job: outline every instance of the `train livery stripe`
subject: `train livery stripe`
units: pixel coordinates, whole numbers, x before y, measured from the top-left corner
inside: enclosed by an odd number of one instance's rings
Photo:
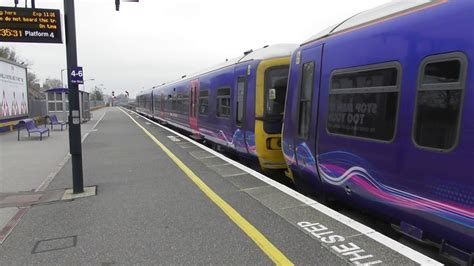
[[[260,232],[225,201],[208,186],[189,168],[150,132],[141,125],[131,116],[126,112],[120,108],[121,111],[125,114],[155,142],[195,184],[211,201],[215,204],[239,227],[246,233],[275,264],[280,265],[293,265],[293,263],[279,250]]]
[[[145,120],[186,140],[200,148],[233,165],[286,194],[338,221],[383,245],[422,265],[443,265],[443,264],[411,248],[376,231],[369,227],[346,216],[332,209],[289,188],[284,185],[279,183],[248,167],[232,160],[217,152],[181,134],[159,124],[154,121],[142,116]]]

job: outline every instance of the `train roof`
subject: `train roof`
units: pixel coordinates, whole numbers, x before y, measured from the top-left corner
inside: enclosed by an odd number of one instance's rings
[[[282,57],[291,56],[292,52],[300,45],[294,44],[277,44],[275,45],[267,46],[258,49],[254,51],[251,50],[244,53],[244,55],[228,60],[222,63],[184,77],[180,79],[160,85],[156,86],[156,88],[167,85],[173,84],[182,81],[195,78],[195,77],[214,71],[230,66],[243,62],[254,60],[263,60]]]
[[[282,57],[291,56],[292,52],[299,46],[296,44],[276,44],[278,45],[266,46],[264,47],[251,52],[244,56],[239,62],[242,62],[252,60],[262,60],[275,58]]]
[[[445,0],[412,0],[408,1],[404,0],[393,0],[392,2],[382,5],[366,11],[364,11],[353,16],[318,33],[307,40],[303,43],[308,43],[346,30],[364,25],[370,24],[376,21],[382,20],[387,18],[429,6],[440,3],[441,2],[445,2]]]

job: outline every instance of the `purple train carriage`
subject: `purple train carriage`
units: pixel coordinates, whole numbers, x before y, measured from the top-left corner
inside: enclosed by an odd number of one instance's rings
[[[474,1],[460,0],[397,1],[359,14],[314,36],[295,51],[291,60],[283,134],[283,152],[289,168],[289,175],[299,188],[317,195],[328,195],[370,211],[388,220],[398,231],[418,240],[439,247],[441,253],[455,260],[474,263],[474,179],[470,167],[474,162]]]
[[[137,111],[190,133],[195,138],[208,141],[218,147],[235,152],[244,160],[257,162],[260,168],[265,171],[283,170],[287,168],[281,149],[281,131],[286,93],[290,59],[291,53],[299,46],[290,44],[283,44],[265,47],[254,51],[245,52],[243,56],[189,77],[184,77],[180,80],[145,91],[137,96]]]

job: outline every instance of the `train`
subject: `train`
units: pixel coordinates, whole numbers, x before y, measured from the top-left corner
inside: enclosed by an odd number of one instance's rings
[[[162,85],[143,92],[136,97],[137,105],[137,111],[152,117],[160,121],[190,133],[194,139],[207,141],[220,150],[234,151],[240,159],[256,165],[263,171],[270,172],[287,169],[281,148],[281,133],[289,67],[291,53],[299,46],[295,44],[280,44],[261,48],[254,51],[247,51],[241,56],[188,77],[184,76],[181,80]]]
[[[358,14],[313,36],[300,45],[277,45],[246,52],[243,56],[197,74],[140,93],[137,97],[138,112],[186,131],[195,138],[231,151],[243,159],[255,160],[262,171],[282,170],[298,189],[315,196],[330,197],[368,211],[390,223],[395,230],[420,242],[437,247],[442,255],[458,263],[474,264],[474,180],[469,167],[474,161],[474,71],[472,66],[474,57],[474,1],[434,0],[395,1]]]

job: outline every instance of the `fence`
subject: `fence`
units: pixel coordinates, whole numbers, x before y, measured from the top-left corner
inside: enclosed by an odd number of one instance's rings
[[[29,117],[43,117],[47,115],[47,101],[45,100],[30,100],[29,103]],[[89,102],[91,110],[92,109],[98,107],[105,106],[105,102],[104,101],[100,101],[90,100]]]
[[[43,117],[47,115],[47,105],[46,107],[47,101],[45,100],[30,100],[29,103],[29,117],[39,117],[37,116]]]
[[[90,107],[90,109],[95,109],[93,108],[105,106],[105,102],[102,100],[91,100],[89,101]]]

